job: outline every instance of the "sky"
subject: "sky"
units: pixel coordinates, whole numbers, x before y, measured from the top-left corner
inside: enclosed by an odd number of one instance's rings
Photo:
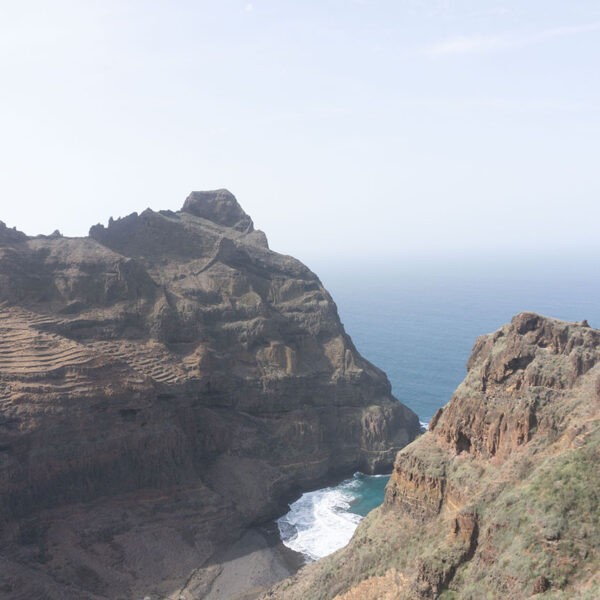
[[[598,252],[600,245],[600,5],[597,0],[316,0],[188,1],[0,0],[0,220],[31,235],[59,230],[65,235],[85,235],[91,225],[147,208],[178,210],[191,190],[228,188],[268,236],[272,249],[309,261],[361,258],[404,261],[421,256],[554,254]]]

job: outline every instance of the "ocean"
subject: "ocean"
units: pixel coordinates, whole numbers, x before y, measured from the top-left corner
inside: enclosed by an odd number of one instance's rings
[[[466,373],[466,363],[477,336],[494,331],[521,311],[531,311],[570,321],[588,320],[591,326],[600,327],[600,268],[597,260],[578,258],[539,257],[535,259],[507,259],[424,262],[407,265],[371,263],[345,265],[328,263],[311,265],[335,300],[342,322],[361,354],[387,373],[395,396],[418,414],[422,423],[428,423],[438,408],[446,404]],[[373,477],[358,474],[338,485],[304,494],[278,522],[284,544],[302,553],[308,561],[322,557],[345,545],[367,511],[381,504],[387,477]]]

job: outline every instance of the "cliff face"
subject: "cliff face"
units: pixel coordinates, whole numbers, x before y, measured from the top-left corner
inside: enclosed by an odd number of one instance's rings
[[[467,375],[447,406],[439,411],[430,424],[429,432],[398,453],[383,505],[364,519],[348,547],[298,572],[296,576],[279,584],[264,598],[293,600],[303,598],[347,600],[424,599],[464,600],[503,599],[520,600],[538,594],[547,599],[599,599],[600,595],[600,332],[583,323],[567,323],[523,312],[495,333],[478,338],[469,361]]]
[[[360,356],[339,321],[335,304],[316,276],[296,259],[269,251],[266,239],[228,191],[192,193],[180,212],[147,210],[91,229],[88,238],[68,239],[57,234],[32,238],[0,224],[0,597],[5,598],[130,598],[137,595],[201,597],[213,575],[212,555],[252,523],[273,517],[292,494],[337,473],[390,469],[396,452],[418,435],[418,417],[392,397],[386,375]]]

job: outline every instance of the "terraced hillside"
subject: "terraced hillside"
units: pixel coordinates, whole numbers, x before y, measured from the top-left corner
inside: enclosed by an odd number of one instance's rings
[[[200,598],[216,576],[214,557],[242,534],[249,525],[273,517],[293,494],[339,473],[390,469],[396,452],[419,433],[418,417],[392,397],[386,376],[359,355],[339,320],[334,302],[313,273],[295,259],[272,252],[230,192],[193,192],[180,212],[148,210],[92,228],[87,238],[64,238],[59,234],[31,237],[0,224],[0,598],[98,599],[144,597]]]

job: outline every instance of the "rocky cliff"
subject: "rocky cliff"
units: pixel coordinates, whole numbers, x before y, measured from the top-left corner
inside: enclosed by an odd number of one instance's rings
[[[215,554],[253,523],[272,518],[293,495],[336,474],[390,469],[396,452],[419,434],[417,416],[393,398],[386,375],[360,356],[341,325],[334,302],[315,275],[297,260],[270,251],[265,237],[228,191],[191,193],[180,212],[145,210],[91,229],[89,237],[71,239],[59,235],[29,237],[0,223],[0,598],[94,599],[148,597],[200,598],[209,587],[215,572]]]
[[[284,581],[264,597],[269,599],[404,600],[436,599],[451,600],[523,599],[527,598],[595,600],[600,597],[600,332],[584,323],[568,323],[523,312],[495,333],[478,338],[469,361],[467,375],[447,406],[436,413],[427,433],[398,453],[383,505],[364,519],[348,547],[299,571],[295,577]]]

